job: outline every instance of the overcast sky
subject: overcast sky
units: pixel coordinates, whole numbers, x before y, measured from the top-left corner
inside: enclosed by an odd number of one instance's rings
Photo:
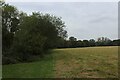
[[[31,12],[39,12],[37,11],[44,13],[49,13],[59,17],[62,17],[63,22],[64,20],[66,27],[67,32],[68,30],[68,35],[69,37],[72,36],[76,37],[78,39],[82,39],[80,40],[87,39],[92,39],[90,38],[97,39],[99,37],[107,37],[111,39],[117,39],[118,37],[118,3],[116,2],[8,2],[11,4],[15,6],[20,10],[29,14],[31,14]]]

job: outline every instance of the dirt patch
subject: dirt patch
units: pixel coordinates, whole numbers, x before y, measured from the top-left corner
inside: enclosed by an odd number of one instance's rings
[[[58,78],[67,78],[65,77],[69,78],[74,77],[73,71],[74,71],[79,68],[80,64],[74,59],[70,59],[72,60],[58,60],[56,61],[55,70],[55,77]]]

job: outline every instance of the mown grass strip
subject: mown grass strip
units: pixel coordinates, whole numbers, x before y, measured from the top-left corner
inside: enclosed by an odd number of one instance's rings
[[[3,68],[3,75],[2,73],[4,79],[5,78],[50,78],[54,76],[53,71],[53,66],[54,62],[51,54],[47,54],[49,55],[45,56],[45,58],[43,58],[43,59],[36,62],[26,63],[12,64],[8,65],[4,65]]]

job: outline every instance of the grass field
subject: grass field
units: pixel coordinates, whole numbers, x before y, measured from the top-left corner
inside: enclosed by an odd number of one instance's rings
[[[52,54],[48,55],[47,55],[43,58],[45,59],[39,60],[36,62],[27,63],[23,63],[8,65],[4,65],[3,68],[3,78],[117,78],[118,76],[118,48],[117,46],[115,47],[98,47],[80,48],[76,48],[60,49],[56,49],[52,50]]]

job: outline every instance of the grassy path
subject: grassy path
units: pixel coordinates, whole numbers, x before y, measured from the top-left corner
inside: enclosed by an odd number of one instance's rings
[[[23,63],[8,65],[4,65],[3,68],[2,72],[3,78],[50,78],[54,76],[53,73],[53,68],[54,64],[53,66],[54,62],[52,58],[52,55],[48,55],[46,56],[45,57],[45,58],[36,62],[27,63]]]
[[[7,65],[3,66],[3,77],[8,78],[107,78],[116,77],[118,76],[117,71],[118,73],[118,64],[117,66],[118,60],[118,47],[92,47],[90,48],[77,48],[71,49],[73,48],[65,49],[57,49],[53,50],[51,55],[47,55],[44,59],[36,62],[28,63],[15,64],[11,65]]]

